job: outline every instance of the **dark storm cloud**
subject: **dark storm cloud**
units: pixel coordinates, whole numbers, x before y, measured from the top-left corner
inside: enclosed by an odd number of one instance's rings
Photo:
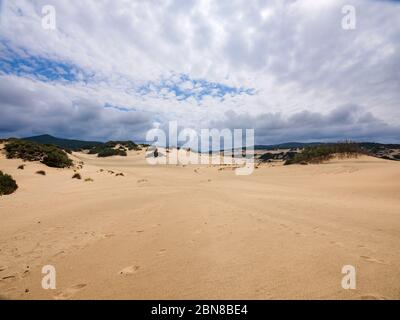
[[[218,128],[243,129],[251,128],[255,129],[256,141],[257,144],[269,144],[280,143],[290,141],[337,141],[346,139],[350,139],[360,141],[366,141],[397,142],[400,135],[400,127],[396,127],[390,126],[369,112],[363,112],[361,107],[354,105],[345,105],[337,108],[325,114],[324,113],[312,112],[305,110],[290,115],[286,115],[281,113],[265,113],[257,116],[253,116],[248,114],[238,114],[233,111],[226,112],[224,121],[214,121],[213,125]]]
[[[45,87],[32,90],[19,86],[17,82],[4,82],[0,83],[0,136],[9,136],[20,137],[38,134],[46,133],[68,138],[98,139],[102,140],[113,139],[126,139],[143,140],[145,133],[151,126],[151,118],[148,113],[137,111],[123,111],[107,108],[105,103],[88,98],[81,98],[71,99],[67,96],[61,95],[57,92],[52,92]]]

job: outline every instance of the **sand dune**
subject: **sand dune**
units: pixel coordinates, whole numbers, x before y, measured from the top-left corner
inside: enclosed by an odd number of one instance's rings
[[[142,152],[132,151],[128,157],[100,159],[81,153],[74,153],[74,161],[83,161],[82,180],[72,179],[73,169],[52,169],[38,163],[26,163],[25,170],[17,170],[20,160],[7,160],[0,155],[0,169],[13,175],[20,187],[14,195],[0,197],[0,297],[7,299],[280,299],[400,299],[400,163],[366,157],[350,160],[337,160],[321,165],[297,166],[262,166],[249,176],[236,176],[232,171],[210,166],[148,166]],[[57,290],[43,290],[41,286],[41,268],[45,265],[55,265],[57,272]],[[341,286],[343,265],[354,265],[357,271],[357,290],[344,290]],[[46,171],[46,176],[35,175],[38,169]],[[92,178],[93,182],[85,182],[84,178]],[[116,178],[115,173],[125,174]]]

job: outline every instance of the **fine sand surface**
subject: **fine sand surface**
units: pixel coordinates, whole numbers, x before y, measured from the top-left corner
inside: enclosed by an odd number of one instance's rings
[[[130,152],[129,156],[101,159],[81,153],[74,153],[74,159],[84,161],[81,180],[72,179],[73,169],[52,169],[38,163],[26,163],[25,170],[16,170],[21,160],[7,160],[0,154],[0,169],[14,177],[20,187],[14,195],[0,197],[0,297],[6,299],[292,299],[400,299],[400,163],[365,157],[348,160],[334,160],[327,164],[303,166],[262,166],[249,176],[236,176],[232,170],[209,166],[151,166],[146,163],[143,152]],[[57,290],[44,290],[41,286],[43,265],[54,265],[57,272]],[[341,286],[343,265],[353,265],[356,269],[357,290],[344,290]],[[35,174],[36,170],[46,170],[46,177]],[[117,177],[107,170],[125,174]],[[94,182],[84,182],[89,176]]]

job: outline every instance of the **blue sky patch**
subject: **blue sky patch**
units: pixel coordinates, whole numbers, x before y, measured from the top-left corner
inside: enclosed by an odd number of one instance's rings
[[[107,102],[104,106],[104,108],[109,109],[113,109],[124,112],[136,111],[136,109],[134,108],[128,108],[115,105],[108,103]]]
[[[20,76],[28,76],[32,75],[37,78],[43,81],[55,81],[60,80],[73,81],[77,81],[78,71],[72,66],[68,64],[64,63],[56,62],[49,60],[45,58],[34,57],[24,58],[15,57],[10,59],[8,58],[0,58],[0,71],[1,71],[7,74],[14,74]]]
[[[19,54],[14,50],[10,48],[6,42],[0,39],[0,73],[16,75],[22,77],[31,77],[43,82],[56,81],[79,82],[87,84],[92,81],[95,81],[96,75],[93,73],[89,74],[71,63],[55,60],[40,56],[34,56],[21,49]],[[257,92],[253,88],[235,87],[215,82],[210,82],[204,79],[192,79],[189,75],[183,74],[172,74],[172,76],[161,78],[161,80],[148,82],[144,84],[134,85],[133,92],[142,96],[151,96],[163,99],[174,99],[181,101],[193,98],[197,101],[201,101],[205,97],[210,97],[218,99],[222,101],[227,97],[241,95],[253,95]],[[106,108],[114,107],[111,105],[107,105]],[[120,111],[129,111],[120,109]]]
[[[252,88],[234,87],[225,85],[220,83],[210,82],[204,79],[191,79],[188,75],[182,74],[170,78],[162,80],[158,82],[149,82],[139,87],[138,90],[139,94],[143,95],[156,94],[164,98],[170,98],[171,94],[179,100],[185,100],[192,97],[198,101],[201,101],[204,97],[209,96],[223,100],[227,96],[233,96],[245,94],[246,95],[253,95],[257,92]]]
[[[5,43],[1,42],[0,61],[0,72],[6,74],[13,74],[19,76],[33,77],[43,81],[76,81],[83,80],[85,74],[79,68],[69,63],[53,60],[39,56],[32,56],[28,54],[20,55],[9,48]]]

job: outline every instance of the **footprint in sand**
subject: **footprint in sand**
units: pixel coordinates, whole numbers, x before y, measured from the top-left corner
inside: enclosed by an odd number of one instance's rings
[[[120,271],[119,272],[120,275],[126,275],[126,276],[134,274],[140,269],[140,266],[139,266],[133,265],[135,266],[129,266],[125,268]]]
[[[157,255],[160,256],[164,255],[165,254],[167,250],[165,249],[160,249],[162,250],[158,251]]]
[[[30,275],[30,270],[26,270],[22,273],[21,277],[24,278]]]
[[[336,246],[339,247],[344,247],[343,243],[336,241],[330,241],[331,244]]]
[[[10,275],[8,276],[2,277],[1,280],[12,280],[16,279],[16,276],[14,275]]]
[[[55,257],[65,254],[65,252],[66,251],[62,250],[58,252],[53,255],[53,257]]]
[[[371,257],[365,256],[359,256],[363,259],[368,262],[376,263],[381,264],[387,265],[388,264],[384,262],[384,261],[376,259]]]
[[[78,284],[66,289],[55,296],[54,297],[55,300],[66,300],[70,299],[74,296],[80,291],[88,285],[86,284]]]

